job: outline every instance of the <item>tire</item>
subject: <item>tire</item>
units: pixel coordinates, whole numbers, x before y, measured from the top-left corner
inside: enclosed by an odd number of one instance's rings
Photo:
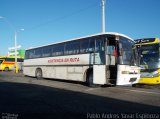
[[[4,71],[9,71],[9,69],[10,68],[6,67],[5,66]]]
[[[93,80],[93,72],[89,72],[87,78],[87,86],[92,87],[94,87]]]
[[[42,70],[41,69],[37,69],[36,72],[36,78],[39,80],[43,78]]]

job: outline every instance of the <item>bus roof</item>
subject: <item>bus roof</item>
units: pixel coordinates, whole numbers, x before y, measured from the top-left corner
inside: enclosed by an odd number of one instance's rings
[[[28,50],[38,48],[47,46],[56,44],[63,43],[76,40],[81,39],[92,37],[102,35],[112,35],[125,37],[133,41],[134,43],[135,41],[134,40],[126,35],[116,32],[107,32],[103,33],[99,33],[91,35],[83,36],[84,37],[73,38],[68,40],[64,40],[60,42],[56,42],[54,43],[41,46],[35,47],[31,47],[25,50]]]

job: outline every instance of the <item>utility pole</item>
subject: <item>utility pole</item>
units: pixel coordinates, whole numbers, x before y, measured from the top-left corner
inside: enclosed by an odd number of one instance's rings
[[[102,33],[105,33],[105,0],[102,0]]]

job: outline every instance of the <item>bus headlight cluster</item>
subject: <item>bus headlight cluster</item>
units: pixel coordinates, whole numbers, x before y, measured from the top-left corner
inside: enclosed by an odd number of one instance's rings
[[[152,77],[156,77],[160,76],[160,73],[158,71],[154,71],[152,74]]]
[[[129,71],[122,71],[122,74],[129,74]]]

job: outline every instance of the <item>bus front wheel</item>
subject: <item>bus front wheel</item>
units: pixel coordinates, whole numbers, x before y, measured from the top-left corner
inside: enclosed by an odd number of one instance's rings
[[[9,71],[9,69],[10,68],[6,67],[5,66],[4,71]]]
[[[36,78],[38,79],[42,79],[42,70],[41,69],[37,69],[36,72]]]

